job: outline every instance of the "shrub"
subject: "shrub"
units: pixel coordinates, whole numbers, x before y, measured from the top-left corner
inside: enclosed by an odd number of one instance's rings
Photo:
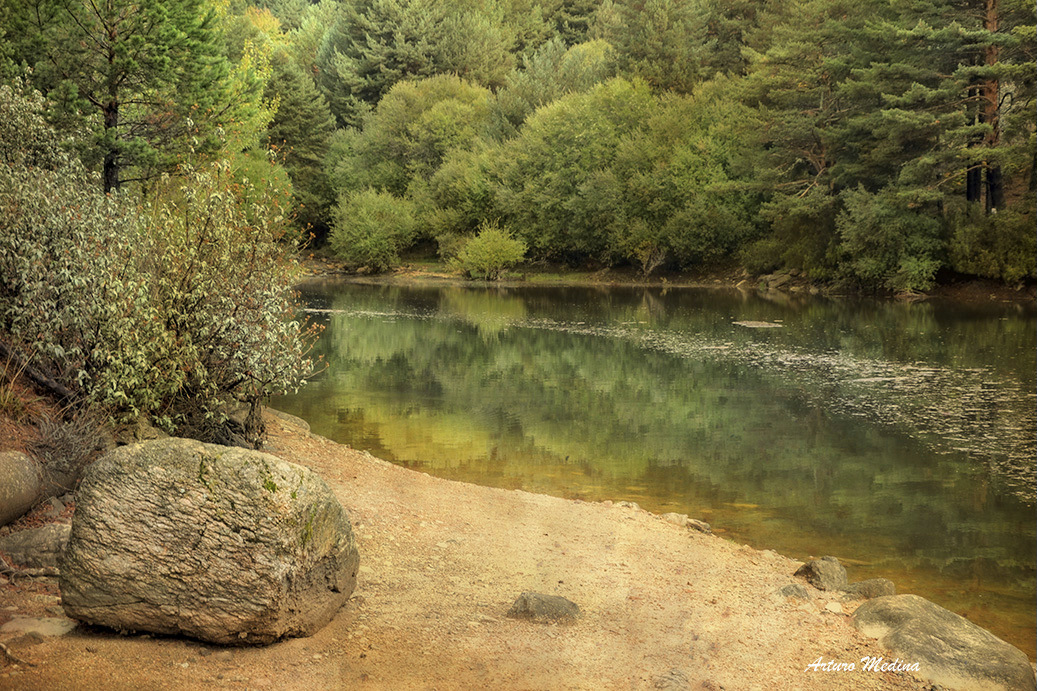
[[[926,213],[924,200],[911,191],[903,192],[887,189],[874,193],[858,188],[842,192],[844,211],[836,218],[836,226],[842,240],[842,247],[848,255],[847,266],[851,273],[868,284],[897,291],[928,290],[933,286],[935,273],[941,266],[939,255],[942,246],[940,222],[932,215]]]
[[[155,184],[146,207],[133,206],[126,195],[102,195],[99,181],[68,156],[40,156],[35,149],[53,150],[53,135],[42,128],[39,136],[21,143],[28,156],[4,151],[5,165],[0,165],[0,331],[7,334],[20,359],[47,373],[72,392],[75,404],[102,406],[119,420],[148,415],[171,433],[219,442],[230,411],[246,403],[254,414],[261,398],[298,387],[311,367],[306,355],[314,334],[297,322],[292,288],[297,274],[283,237],[287,225],[277,197],[234,179],[228,163],[218,162],[197,170],[187,167]],[[7,90],[0,93],[0,115],[31,119],[33,101]],[[250,444],[258,443],[259,429],[255,427],[245,435]]]
[[[504,270],[512,267],[523,259],[527,248],[524,241],[512,237],[510,232],[499,227],[496,222],[482,224],[478,235],[468,240],[460,250],[452,264],[469,278],[475,279],[498,280]]]
[[[416,226],[413,205],[410,200],[395,197],[390,193],[367,189],[360,192],[343,194],[333,212],[333,222],[330,238],[330,246],[337,255],[355,268],[366,267],[369,271],[380,272],[399,265],[399,252],[412,243]]]
[[[1012,283],[1029,278],[1037,278],[1037,237],[1034,232],[1034,201],[1032,195],[1016,207],[999,210],[997,214],[985,215],[980,211],[955,221],[949,249],[951,266],[958,271]]]

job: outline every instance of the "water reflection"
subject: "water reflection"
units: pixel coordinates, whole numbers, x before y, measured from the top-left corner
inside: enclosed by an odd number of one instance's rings
[[[316,432],[405,465],[450,478],[587,499],[628,499],[654,511],[678,511],[711,521],[734,538],[795,556],[834,554],[851,564],[851,577],[891,576],[905,591],[920,593],[966,615],[1034,654],[1035,530],[1033,502],[1035,324],[1033,309],[1011,306],[986,311],[931,304],[804,300],[770,301],[735,292],[626,290],[413,288],[340,285],[307,287],[306,298],[329,326],[319,345],[332,367],[300,395],[274,403],[308,419]],[[733,322],[769,322],[782,328],[754,329]]]

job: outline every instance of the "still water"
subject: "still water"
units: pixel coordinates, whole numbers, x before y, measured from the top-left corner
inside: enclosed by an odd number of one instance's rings
[[[313,281],[301,289],[312,319],[327,326],[317,346],[329,367],[297,395],[274,400],[273,405],[307,419],[315,432],[402,465],[452,479],[589,500],[629,500],[655,512],[679,512],[708,521],[724,537],[798,558],[834,554],[847,566],[851,580],[888,576],[902,592],[916,593],[953,609],[1035,656],[1037,531],[1034,482],[1037,319],[1032,303],[967,307],[935,302],[910,304],[747,294],[692,289],[408,287]]]

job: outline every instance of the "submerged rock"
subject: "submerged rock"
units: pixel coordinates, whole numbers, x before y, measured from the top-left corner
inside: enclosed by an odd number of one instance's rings
[[[60,586],[66,614],[82,621],[111,628],[184,635],[219,644],[265,644],[287,636],[309,636],[328,622],[355,588],[359,559],[347,514],[321,478],[308,469],[259,452],[180,439],[165,439],[116,448],[92,465],[79,489],[70,539],[61,564]]]
[[[578,618],[581,613],[577,605],[564,597],[533,592],[524,592],[516,599],[511,608],[507,613],[507,617],[528,619],[541,622],[571,622]]]
[[[1037,686],[1033,669],[1025,653],[964,618],[917,595],[900,595],[875,598],[861,605],[853,615],[854,624],[865,635],[876,638],[905,664],[918,663],[917,674],[936,684],[952,689],[975,690],[1033,691]]]

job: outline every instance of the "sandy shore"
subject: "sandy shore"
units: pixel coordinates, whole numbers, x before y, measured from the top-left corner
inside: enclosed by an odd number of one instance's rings
[[[636,508],[575,501],[451,482],[404,469],[305,432],[292,423],[268,415],[269,452],[316,470],[327,480],[351,515],[361,554],[360,580],[352,599],[329,625],[312,638],[288,640],[265,648],[223,649],[184,639],[131,635],[81,627],[63,636],[30,641],[1,637],[27,665],[0,665],[0,689],[343,689],[766,689],[930,689],[906,672],[824,672],[806,668],[818,659],[860,663],[861,657],[892,657],[853,628],[848,615],[855,606],[809,587],[811,601],[789,600],[774,593],[793,579],[798,562],[683,528]],[[523,590],[562,595],[579,604],[584,615],[573,625],[548,625],[507,618],[504,614]],[[16,616],[53,616],[60,606],[55,584],[0,588],[0,624]]]

